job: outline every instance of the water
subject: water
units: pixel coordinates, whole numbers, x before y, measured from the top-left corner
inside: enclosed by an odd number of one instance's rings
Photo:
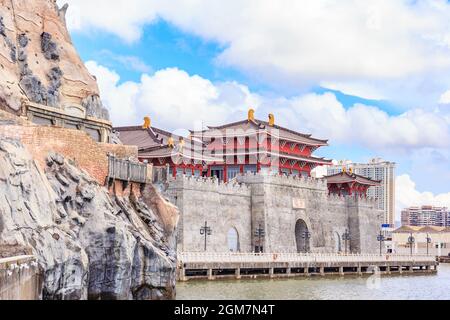
[[[272,280],[261,280],[199,281],[194,281],[177,284],[177,299],[182,300],[228,300],[232,299],[241,300],[248,299],[265,300],[370,300],[450,300],[450,264],[444,264],[439,267],[439,274],[391,275],[383,275],[379,277],[360,277],[356,276],[336,277],[318,277]]]

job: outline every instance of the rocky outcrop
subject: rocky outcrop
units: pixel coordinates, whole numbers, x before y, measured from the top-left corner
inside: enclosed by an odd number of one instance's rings
[[[20,142],[10,139],[0,138],[0,244],[4,247],[30,248],[33,254],[38,258],[43,274],[43,285],[42,298],[47,299],[162,299],[173,298],[175,293],[175,231],[178,218],[177,209],[163,200],[152,188],[146,199],[138,198],[134,195],[119,197],[111,194],[68,160],[58,154],[50,154],[47,159],[47,168],[40,168]]]
[[[72,106],[84,106],[87,110],[88,115],[102,119],[108,120],[109,116],[99,97],[99,92],[96,80],[87,70],[73,45],[65,24],[65,13],[68,7],[58,8],[55,0],[0,0],[0,108],[18,114],[23,102],[31,102],[62,109]]]

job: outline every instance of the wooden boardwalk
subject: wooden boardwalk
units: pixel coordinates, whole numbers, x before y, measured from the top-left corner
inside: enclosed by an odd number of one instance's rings
[[[341,276],[350,275],[378,274],[427,273],[436,273],[438,264],[436,257],[423,255],[392,255],[322,254],[299,254],[281,253],[275,254],[229,253],[178,253],[178,273],[177,277],[179,281],[186,281],[194,279],[206,279],[210,280],[223,279],[240,279],[247,278],[251,279],[264,278],[337,275]]]

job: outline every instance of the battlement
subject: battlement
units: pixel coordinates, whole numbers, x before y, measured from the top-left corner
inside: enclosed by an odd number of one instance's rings
[[[308,177],[304,177],[281,175],[270,175],[259,173],[248,173],[244,175],[237,178],[238,182],[246,184],[253,184],[262,183],[289,187],[300,188],[313,189],[319,191],[327,191],[327,183],[325,179],[319,179]]]
[[[376,209],[377,203],[376,199],[370,197],[348,196],[340,196],[336,194],[329,194],[327,198],[327,199],[330,204],[334,204],[336,205],[345,204],[362,207],[375,207]]]
[[[227,183],[219,183],[218,179],[214,177],[213,178],[199,177],[188,176],[184,175],[180,175],[175,178],[171,177],[168,180],[169,185],[173,188],[185,189],[189,189],[199,191],[212,192],[216,192],[222,194],[239,195],[246,196],[250,197],[251,193],[250,189],[247,185],[234,181]]]

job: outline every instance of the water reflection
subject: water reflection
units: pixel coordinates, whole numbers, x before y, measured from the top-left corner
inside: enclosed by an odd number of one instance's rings
[[[245,299],[290,300],[371,300],[397,300],[401,299],[422,300],[450,300],[450,264],[439,266],[439,274],[433,275],[417,274],[413,275],[393,276],[382,275],[379,279],[372,277],[361,277],[353,276],[325,278],[317,277],[277,280],[257,280],[198,282],[178,283],[177,288],[177,296],[179,300],[203,300],[207,299],[218,300],[236,299],[241,300]]]

